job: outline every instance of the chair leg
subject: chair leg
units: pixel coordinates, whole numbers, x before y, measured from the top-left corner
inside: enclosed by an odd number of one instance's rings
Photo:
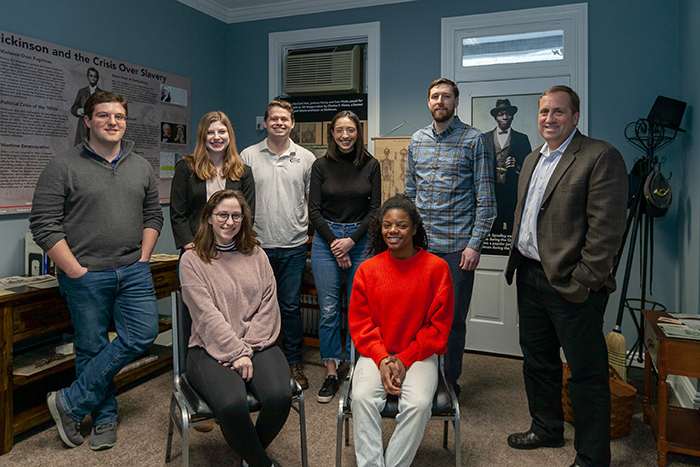
[[[350,431],[349,422],[349,418],[346,418],[345,421],[345,445],[348,446],[349,446],[349,429]]]
[[[337,427],[336,450],[336,467],[341,467],[342,459],[342,440],[343,424],[344,416],[341,409],[338,414]]]
[[[299,407],[300,425],[301,447],[302,463],[302,467],[308,467],[308,460],[307,443],[306,428],[305,413],[304,398],[303,391],[299,396]]]
[[[172,418],[172,414],[170,415],[169,426],[168,437],[167,441],[166,454],[165,462],[168,463],[171,461],[171,452],[172,444],[174,429],[174,423]]]
[[[182,467],[188,467],[189,463],[189,417],[183,413],[182,426]]]
[[[455,446],[456,466],[461,467],[461,446],[460,423],[460,419],[459,412],[457,412],[455,418],[454,424],[455,432]]]
[[[447,420],[444,421],[443,438],[443,448],[446,449],[447,449],[448,439],[448,431],[449,421]]]
[[[166,455],[165,462],[168,463],[171,461],[171,452],[172,444],[174,429],[174,423],[173,419],[174,413],[175,400],[174,395],[171,399],[171,403],[169,419],[169,428],[166,449]]]

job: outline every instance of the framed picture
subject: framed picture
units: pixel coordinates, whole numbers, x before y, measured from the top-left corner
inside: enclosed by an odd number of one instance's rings
[[[399,193],[403,193],[405,188],[405,178],[407,155],[407,150],[411,137],[376,137],[371,139],[375,142],[375,158],[379,161],[381,169],[382,203],[392,196]]]
[[[517,188],[521,166],[526,156],[534,149],[542,144],[543,140],[537,129],[538,100],[539,94],[505,94],[472,97],[470,102],[473,125],[485,133],[495,162],[494,172],[495,192],[498,212],[490,234],[485,241],[483,250],[485,254],[507,255],[513,232],[514,213],[517,199]]]
[[[322,126],[321,122],[297,122],[295,126],[299,126],[301,145],[322,145],[322,136],[321,132]]]

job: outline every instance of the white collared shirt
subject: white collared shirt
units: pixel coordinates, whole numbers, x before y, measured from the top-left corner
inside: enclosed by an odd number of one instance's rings
[[[559,148],[550,151],[546,142],[542,147],[539,159],[530,180],[520,223],[516,245],[521,254],[528,258],[540,261],[537,239],[537,221],[545,190],[555,169],[576,133],[576,128]]]
[[[267,138],[261,142],[244,149],[240,154],[242,161],[251,167],[255,183],[256,207],[254,227],[263,248],[291,248],[307,243],[308,219],[308,210],[306,198],[310,188],[311,167],[316,158],[311,152],[290,140],[289,147],[281,156],[269,149]]]
[[[501,130],[497,127],[495,131],[500,148],[504,148],[507,142],[510,135],[511,128],[509,127],[506,131],[505,129],[505,133],[501,134]]]

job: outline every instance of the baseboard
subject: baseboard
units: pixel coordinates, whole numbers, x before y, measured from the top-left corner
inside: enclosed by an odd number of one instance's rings
[[[667,378],[667,382],[671,387],[677,398],[681,407],[696,409],[700,408],[700,390],[694,385],[689,377],[677,375],[669,374]],[[644,369],[644,363],[639,363],[635,357],[630,363],[630,367],[640,368]]]
[[[698,409],[700,406],[700,393],[696,387],[692,383],[691,379],[685,376],[673,375],[668,375],[667,381],[672,388],[682,407],[687,408]]]

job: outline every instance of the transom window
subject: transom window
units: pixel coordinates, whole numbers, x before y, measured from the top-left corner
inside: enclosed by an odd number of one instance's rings
[[[462,38],[462,67],[468,67],[501,64],[533,62],[559,60],[564,60],[564,30],[553,30],[551,31],[532,32],[492,36]]]

